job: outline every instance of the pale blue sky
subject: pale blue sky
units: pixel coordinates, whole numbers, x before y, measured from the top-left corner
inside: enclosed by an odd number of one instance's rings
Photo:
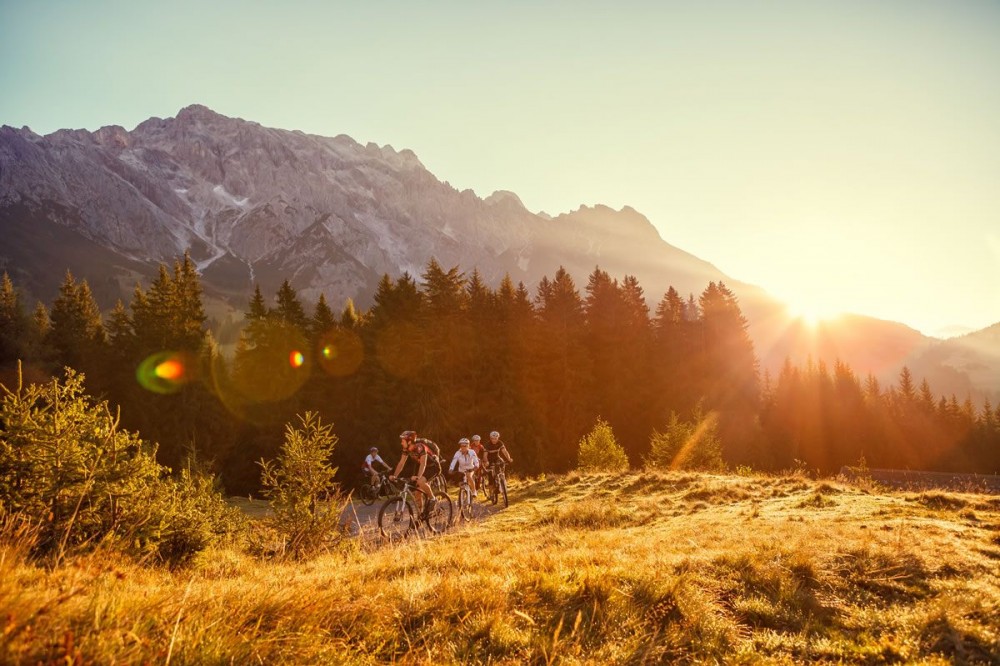
[[[981,327],[1000,321],[1000,2],[640,2],[366,3],[304,2],[0,2],[0,122],[37,131],[118,124],[130,129],[149,116],[169,117],[191,102],[271,126],[411,148],[437,177],[485,196],[497,189],[515,190],[529,208],[556,214],[587,204],[630,205],[649,217],[667,241],[712,262],[735,279],[756,283],[804,308],[844,309],[901,321],[929,333],[951,324]]]

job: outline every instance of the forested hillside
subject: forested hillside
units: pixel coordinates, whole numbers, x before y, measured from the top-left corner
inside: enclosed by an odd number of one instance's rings
[[[787,365],[776,377],[761,372],[737,297],[722,283],[710,282],[698,296],[669,289],[650,312],[642,286],[630,275],[619,280],[597,267],[580,287],[563,269],[530,288],[505,278],[496,290],[489,288],[475,269],[446,268],[431,260],[420,277],[382,278],[368,311],[358,311],[350,301],[335,311],[322,295],[316,303],[304,303],[287,281],[272,297],[258,289],[246,307],[245,324],[232,354],[222,354],[206,323],[199,274],[186,255],[103,318],[87,284],[67,273],[57,298],[29,312],[15,284],[5,277],[0,292],[0,350],[4,383],[11,385],[16,361],[23,361],[28,378],[44,378],[67,366],[85,374],[88,393],[121,407],[121,425],[158,444],[157,460],[177,470],[184,459],[219,473],[229,493],[257,492],[260,458],[273,458],[285,424],[309,409],[333,425],[341,442],[335,454],[341,480],[353,483],[364,452],[374,443],[393,460],[399,431],[412,428],[451,451],[459,437],[499,430],[525,473],[560,472],[576,467],[577,442],[601,417],[610,424],[634,467],[649,455],[651,437],[679,428],[720,439],[725,463],[762,469],[807,468],[831,472],[864,459],[869,466],[993,473],[1000,471],[1000,407],[936,393],[931,385],[904,369],[894,386],[881,385],[873,376],[860,377],[844,363]]]

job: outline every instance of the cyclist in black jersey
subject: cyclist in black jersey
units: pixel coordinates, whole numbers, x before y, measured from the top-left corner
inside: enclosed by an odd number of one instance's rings
[[[483,444],[483,464],[487,470],[493,461],[502,460],[512,464],[513,460],[504,443],[500,438],[500,433],[497,431],[492,431],[489,437],[489,441]]]

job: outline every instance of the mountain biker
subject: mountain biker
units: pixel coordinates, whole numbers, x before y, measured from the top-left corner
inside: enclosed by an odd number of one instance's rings
[[[368,475],[372,486],[375,487],[378,485],[378,473],[374,466],[377,462],[386,472],[392,468],[379,456],[377,447],[373,446],[364,461],[362,470],[364,474]]]
[[[423,510],[426,516],[436,501],[433,491],[428,481],[441,473],[441,468],[432,452],[422,441],[418,443],[416,432],[408,430],[400,434],[401,448],[401,457],[394,471],[390,476],[390,480],[396,480],[406,464],[410,478],[415,481],[418,488],[429,500],[424,503]]]
[[[477,468],[475,474],[480,486],[482,486],[482,480],[484,476],[484,468],[482,462],[484,458],[484,451],[480,435],[476,434],[471,439],[470,446],[470,450],[475,453],[481,464]]]
[[[490,476],[492,477],[491,463],[491,454],[494,461],[498,459],[504,460],[508,463],[512,463],[513,461],[502,440],[500,440],[500,433],[497,431],[492,431],[489,436],[489,442],[484,444],[483,461],[484,469],[490,472]],[[494,483],[491,477],[490,484]]]
[[[490,463],[490,458],[491,454],[495,456],[493,460],[502,459],[511,464],[513,461],[504,443],[500,438],[500,433],[497,431],[491,431],[489,438],[489,442],[484,445],[484,461],[488,466]]]
[[[476,453],[470,449],[470,439],[462,437],[459,441],[459,449],[453,457],[449,469],[449,474],[453,473],[458,467],[458,472],[465,475],[473,497],[475,497],[476,490],[475,473],[478,469],[480,465],[478,457]]]

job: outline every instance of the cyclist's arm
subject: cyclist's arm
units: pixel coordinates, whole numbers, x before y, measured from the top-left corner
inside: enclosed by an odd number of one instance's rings
[[[419,478],[424,476],[427,464],[428,455],[426,452],[419,458],[419,463],[418,470],[416,476]]]
[[[406,453],[402,454],[398,463],[396,467],[391,476],[394,477],[398,477],[405,463],[406,459]]]
[[[455,469],[458,464],[459,460],[460,452],[456,452],[453,457],[448,470],[449,474],[455,471]]]
[[[503,458],[505,458],[508,463],[512,463],[512,458],[507,450],[505,445],[504,444],[501,448],[500,453],[501,453]]]

